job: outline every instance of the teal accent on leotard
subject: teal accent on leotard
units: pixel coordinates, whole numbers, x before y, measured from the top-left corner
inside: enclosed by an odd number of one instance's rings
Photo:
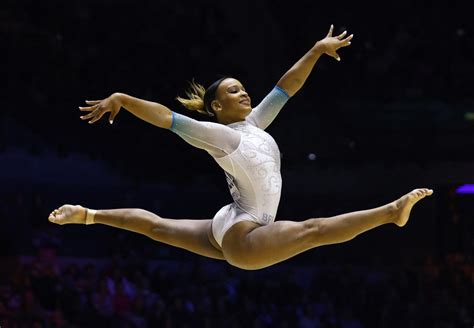
[[[171,130],[173,130],[175,122],[175,112],[172,111],[172,123],[170,129]]]
[[[276,89],[280,91],[285,94],[288,98],[290,98],[289,94],[282,88],[278,86],[275,86],[275,90]]]
[[[250,122],[260,128],[265,130],[273,121],[286,103],[290,98],[285,90],[277,86],[275,86],[268,94],[260,103],[260,104],[253,109],[251,113],[247,116],[246,120]]]

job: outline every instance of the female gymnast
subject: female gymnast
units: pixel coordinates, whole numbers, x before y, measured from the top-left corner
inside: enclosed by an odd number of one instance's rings
[[[177,98],[185,107],[214,117],[216,122],[201,122],[176,113],[161,104],[138,99],[122,93],[115,93],[103,100],[87,101],[88,107],[80,107],[81,111],[91,112],[80,117],[92,124],[101,119],[105,113],[110,112],[109,120],[111,124],[122,107],[141,119],[159,127],[171,130],[191,145],[207,151],[225,172],[229,188],[234,201],[220,209],[212,220],[189,220],[164,218],[142,209],[125,209],[95,210],[76,205],[64,205],[50,213],[49,221],[59,224],[86,224],[99,223],[143,234],[155,240],[211,258],[226,260],[231,265],[247,270],[261,269],[283,261],[307,250],[323,245],[345,242],[364,232],[386,223],[393,223],[401,227],[407,223],[412,208],[416,202],[433,193],[430,189],[423,188],[414,190],[392,202],[376,208],[324,218],[311,218],[304,221],[275,221],[281,191],[280,154],[274,139],[264,131],[277,115],[283,106],[303,85],[319,58],[324,54],[340,60],[337,50],[350,45],[353,35],[346,36],[346,32],[334,37],[332,24],[327,36],[318,42],[284,74],[270,93],[255,108],[251,108],[251,99],[243,86],[238,80],[228,77],[216,81],[206,89],[193,81],[187,94],[188,98]]]

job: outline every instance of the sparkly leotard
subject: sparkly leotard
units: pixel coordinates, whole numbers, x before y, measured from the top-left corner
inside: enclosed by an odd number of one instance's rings
[[[280,152],[274,139],[264,130],[274,119],[289,98],[288,94],[281,88],[275,87],[250,114],[246,117],[245,121],[225,125],[209,122],[201,122],[173,112],[173,121],[171,129],[189,143],[194,146],[208,151],[225,172],[230,192],[233,198],[234,202],[221,208],[213,218],[212,231],[215,239],[220,246],[226,231],[233,225],[240,221],[247,220],[255,222],[261,225],[265,225],[273,222],[279,205],[282,183],[280,171]]]

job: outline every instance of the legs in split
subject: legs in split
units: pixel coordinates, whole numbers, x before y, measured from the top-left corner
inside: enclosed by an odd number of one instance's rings
[[[208,234],[211,229],[211,220],[178,220],[162,218],[148,211],[140,209],[114,209],[110,210],[98,210],[95,215],[94,219],[95,223],[99,223],[135,232],[145,235],[155,240],[180,248],[182,248],[197,254],[216,259],[224,259],[222,252],[213,246],[209,241]],[[58,209],[53,211],[48,218],[51,222],[59,224],[67,224],[74,223],[85,224],[86,209],[78,205],[63,205]]]
[[[305,251],[319,246],[344,242],[352,239],[362,233],[387,223],[394,223],[399,226],[404,226],[408,220],[411,210],[415,203],[427,196],[431,195],[434,191],[427,189],[416,189],[397,200],[377,208],[349,213],[328,218],[310,219],[302,222],[288,221],[279,221],[266,226],[257,226],[251,222],[240,222],[231,228],[224,237],[222,248],[224,255],[228,262],[238,267],[250,270],[264,268],[285,260]]]
[[[239,222],[230,228],[226,233],[224,237],[221,250],[211,244],[209,236],[211,229],[211,220],[176,220],[162,218],[150,212],[139,209],[127,209],[99,210],[95,215],[95,222],[143,234],[155,240],[205,256],[217,259],[224,259],[231,264],[242,269],[253,270],[267,267],[285,260],[310,249],[320,246],[344,242],[352,239],[362,233],[387,223],[393,223],[399,226],[403,226],[407,223],[412,207],[420,200],[431,195],[434,191],[427,189],[416,189],[397,200],[388,204],[372,209],[348,213],[328,218],[309,219],[301,222],[291,221],[280,221],[264,226],[248,221]],[[65,205],[52,212],[49,217],[50,221],[58,224],[85,223],[86,209],[80,206]]]

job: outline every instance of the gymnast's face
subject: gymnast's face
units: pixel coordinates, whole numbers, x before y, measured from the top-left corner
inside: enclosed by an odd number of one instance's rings
[[[216,114],[217,115],[232,121],[242,121],[252,111],[250,98],[242,84],[238,80],[231,78],[227,78],[221,82],[216,91],[216,99],[211,102],[211,106]]]

